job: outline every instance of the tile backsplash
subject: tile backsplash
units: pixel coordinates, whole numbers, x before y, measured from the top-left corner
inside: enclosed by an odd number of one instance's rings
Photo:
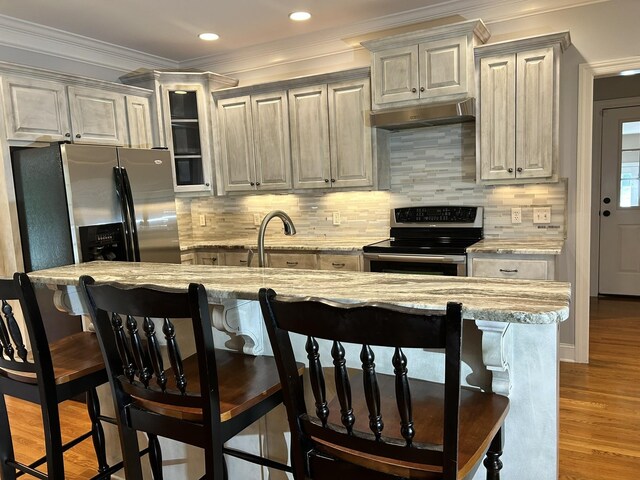
[[[259,228],[254,225],[254,216],[261,218],[270,211],[276,209],[285,210],[292,218],[300,236],[387,238],[389,228],[389,208],[410,205],[479,205],[485,207],[485,237],[565,237],[567,185],[565,179],[557,183],[501,186],[485,186],[475,184],[475,129],[473,123],[468,123],[394,132],[389,139],[391,182],[390,192],[350,192],[231,196],[178,199],[178,220],[181,242],[196,242],[224,238],[253,237]],[[533,224],[533,206],[551,206],[551,223],[540,228]],[[511,207],[522,207],[522,224],[511,224]],[[340,212],[340,225],[333,225],[333,212]],[[278,232],[279,226],[269,229],[268,236]],[[202,215],[206,225],[199,225]]]

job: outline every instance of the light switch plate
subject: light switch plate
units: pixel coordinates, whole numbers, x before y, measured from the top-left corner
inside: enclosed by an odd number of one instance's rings
[[[341,223],[341,219],[340,212],[333,212],[333,225],[340,225]]]
[[[551,207],[533,207],[533,224],[546,224],[551,223]]]

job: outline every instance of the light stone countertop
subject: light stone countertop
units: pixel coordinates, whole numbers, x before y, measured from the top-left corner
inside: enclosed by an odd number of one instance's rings
[[[277,293],[299,297],[316,296],[349,303],[366,302],[379,302],[428,309],[443,309],[448,301],[463,302],[463,314],[465,319],[534,324],[558,323],[568,318],[570,302],[570,284],[562,282],[433,276],[379,273],[235,267],[146,263],[108,262],[101,261],[65,266],[28,273],[33,282],[51,285],[77,285],[80,275],[92,275],[97,282],[113,282],[126,287],[150,286],[169,291],[187,288],[189,282],[198,282],[205,285],[210,303],[218,303],[225,299],[238,299],[257,300],[258,290],[263,287],[273,288]]]
[[[344,253],[353,252],[357,253],[361,251],[363,246],[383,240],[384,238],[376,237],[370,238],[356,237],[352,238],[348,237],[299,236],[301,235],[288,236],[282,235],[275,238],[267,238],[265,241],[265,250],[269,251],[282,250],[299,250],[313,252],[339,252]],[[185,252],[193,249],[216,248],[252,250],[257,251],[257,235],[256,238],[236,238],[214,239],[203,241],[197,241],[181,244],[181,251]]]
[[[499,238],[501,239],[486,238],[472,245],[466,249],[466,253],[486,253],[509,254],[529,254],[558,255],[561,253],[565,240],[563,239],[543,239],[545,238],[529,239],[523,238],[513,239]]]

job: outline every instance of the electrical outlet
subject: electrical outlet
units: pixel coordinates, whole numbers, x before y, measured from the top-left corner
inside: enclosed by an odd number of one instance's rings
[[[522,218],[521,207],[512,207],[511,210],[511,220],[512,224],[518,224],[522,223]]]
[[[533,224],[547,224],[551,222],[551,207],[534,207],[533,210]]]
[[[332,221],[333,221],[333,225],[340,225],[341,223],[341,219],[340,212],[333,212],[333,216]]]
[[[253,216],[253,222],[254,226],[259,226],[261,223],[261,217],[259,213],[254,213]]]
[[[200,226],[206,226],[206,216],[204,214],[200,214],[202,215],[199,215],[199,222]]]

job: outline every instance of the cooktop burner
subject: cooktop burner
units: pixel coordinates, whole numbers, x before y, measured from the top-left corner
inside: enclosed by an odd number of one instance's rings
[[[391,238],[386,240],[362,247],[365,253],[434,254],[465,254],[467,247],[482,239],[483,235],[483,207],[445,206],[423,206],[392,209],[390,223],[391,227],[390,232]]]

